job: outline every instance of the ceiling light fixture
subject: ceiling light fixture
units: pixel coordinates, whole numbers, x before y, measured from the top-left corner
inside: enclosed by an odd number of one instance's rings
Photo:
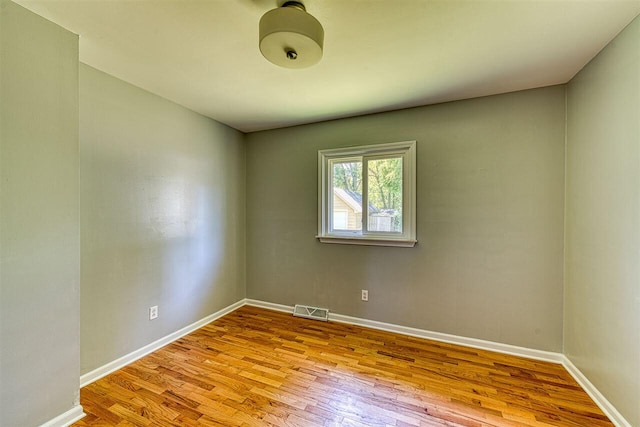
[[[287,68],[306,68],[319,62],[322,57],[323,49],[324,30],[320,22],[307,12],[303,4],[297,1],[286,1],[281,7],[271,10],[262,16],[259,25],[260,42],[259,47],[262,54],[269,61],[279,66]]]

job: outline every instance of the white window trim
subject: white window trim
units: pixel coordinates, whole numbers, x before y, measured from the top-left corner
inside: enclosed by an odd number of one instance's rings
[[[399,142],[323,150],[318,151],[318,233],[317,237],[321,243],[385,246],[412,247],[417,243],[416,236],[416,141]],[[332,160],[346,158],[350,156],[366,157],[397,154],[404,156],[403,167],[403,233],[371,233],[363,234],[359,231],[334,231],[330,225],[333,194],[328,194],[332,180],[330,164]],[[363,219],[366,210],[363,205]],[[367,189],[363,186],[363,193]]]

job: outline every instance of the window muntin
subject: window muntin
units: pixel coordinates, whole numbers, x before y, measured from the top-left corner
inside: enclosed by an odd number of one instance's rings
[[[319,227],[318,238],[324,243],[338,243],[395,246],[413,246],[415,242],[415,141],[345,148],[319,151]]]

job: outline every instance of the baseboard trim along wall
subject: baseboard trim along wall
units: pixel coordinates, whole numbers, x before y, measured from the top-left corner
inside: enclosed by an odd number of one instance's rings
[[[474,348],[554,363],[562,364],[572,376],[617,427],[632,427],[617,410],[564,354],[539,350],[465,337],[397,325],[333,313],[329,312],[329,320],[337,322],[359,326],[442,342],[461,345]],[[111,362],[80,377],[80,386],[83,387],[188,334],[225,315],[245,305],[274,310],[293,314],[293,306],[285,305],[251,299],[243,299],[169,335]],[[57,426],[67,424],[51,424],[47,423],[41,427]],[[78,406],[80,413],[82,413],[82,407]]]
[[[208,316],[145,346],[137,350],[119,358],[81,376],[80,379],[80,387],[83,387],[129,364],[194,331],[219,318],[245,305],[245,300],[241,300]]]
[[[64,413],[56,417],[41,425],[40,427],[66,427],[83,418],[85,414],[81,405],[77,405],[72,408]]]
[[[488,350],[506,354],[524,357],[532,359],[562,364],[564,357],[561,353],[543,351],[477,339],[435,332],[376,321],[333,313],[329,312],[329,320],[342,323],[366,327],[378,330],[397,333],[404,335],[475,348],[484,350]],[[256,300],[248,299],[244,301],[246,305],[270,309],[285,312],[293,312],[293,307]]]
[[[576,366],[571,361],[566,355],[563,355],[563,360],[562,364],[573,377],[607,416],[616,427],[633,427],[604,396],[600,392]]]

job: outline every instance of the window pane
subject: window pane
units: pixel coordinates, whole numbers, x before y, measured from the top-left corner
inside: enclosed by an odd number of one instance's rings
[[[367,176],[368,180],[368,197],[369,207],[368,230],[374,232],[397,232],[402,233],[403,227],[402,220],[403,196],[402,179],[403,174],[402,171],[403,166],[401,157],[391,158],[370,160],[367,162],[368,172]]]
[[[362,161],[333,162],[333,201],[332,222],[334,230],[362,230]]]

